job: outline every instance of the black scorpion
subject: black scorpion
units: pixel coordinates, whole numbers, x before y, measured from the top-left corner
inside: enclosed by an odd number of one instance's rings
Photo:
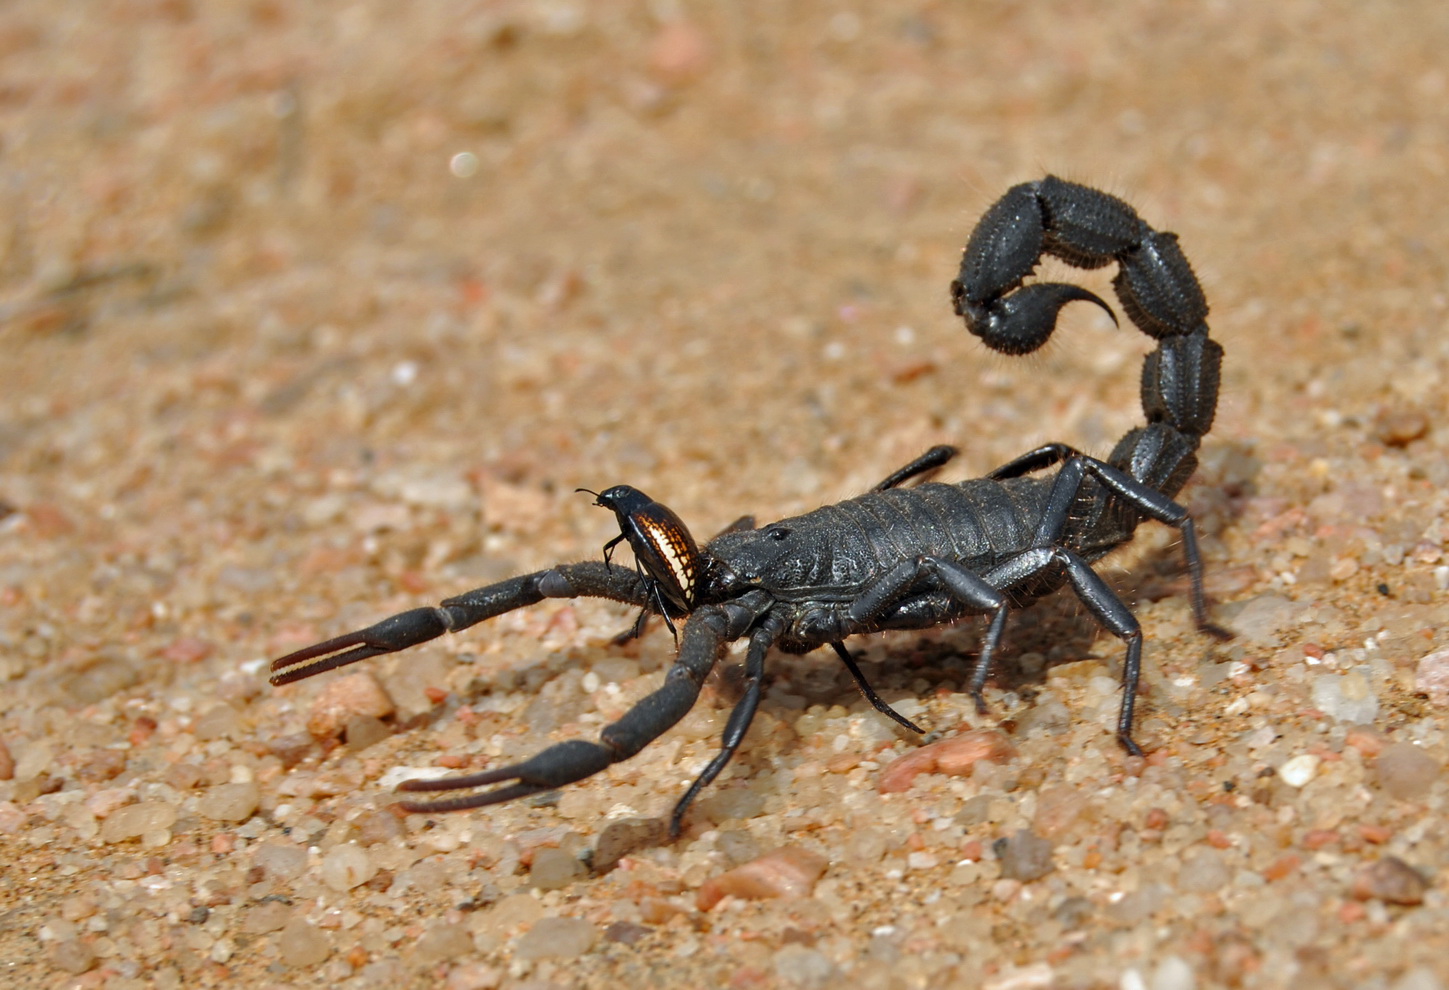
[[[479,807],[560,788],[634,755],[685,716],[728,643],[747,637],[744,689],[727,722],[720,751],[678,801],[670,822],[676,836],[691,802],[723,769],[740,745],[761,700],[766,654],[772,647],[796,654],[831,645],[875,708],[920,732],[875,695],[842,642],[849,635],[935,626],[979,614],[990,618],[968,686],[978,710],[1009,612],[1068,584],[1093,616],[1126,645],[1117,738],[1130,754],[1141,755],[1132,731],[1142,652],[1142,630],[1129,609],[1090,565],[1131,538],[1139,522],[1157,520],[1179,530],[1190,581],[1190,602],[1199,629],[1222,638],[1229,635],[1209,622],[1194,523],[1174,498],[1196,468],[1196,451],[1215,414],[1222,350],[1208,335],[1206,298],[1173,233],[1152,230],[1127,203],[1096,189],[1051,177],[1013,187],[989,209],[970,236],[951,293],[955,311],[990,348],[1017,356],[1045,344],[1064,305],[1085,300],[1113,312],[1098,296],[1078,286],[1050,282],[1023,284],[1046,253],[1086,270],[1117,262],[1114,290],[1131,322],[1159,343],[1142,367],[1141,396],[1147,423],[1128,432],[1104,461],[1057,442],[1034,449],[978,480],[898,486],[946,462],[956,451],[936,447],[859,497],[759,528],[739,524],[699,548],[675,513],[635,489],[620,485],[596,494],[597,503],[616,512],[622,532],[605,547],[605,560],[565,564],[489,585],[289,654],[272,663],[272,684],[281,685],[374,656],[396,652],[547,598],[602,597],[643,609],[636,633],[650,613],[683,622],[677,657],[660,687],[603,730],[598,741],[573,740],[552,745],[526,761],[475,774],[402,783],[403,791],[452,791],[504,784],[490,791],[401,805],[409,812],[437,812]],[[612,566],[608,554],[623,540],[635,551],[636,569]]]

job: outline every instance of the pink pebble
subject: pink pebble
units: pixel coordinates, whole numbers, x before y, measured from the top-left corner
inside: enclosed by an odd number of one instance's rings
[[[351,718],[362,716],[385,718],[395,711],[395,704],[379,681],[370,673],[360,672],[331,681],[315,699],[308,714],[307,727],[309,733],[318,740],[339,737]]]
[[[1415,691],[1426,695],[1435,706],[1449,706],[1449,650],[1441,650],[1429,654],[1420,659],[1417,666],[1415,678]]]
[[[755,900],[772,898],[793,899],[808,896],[828,866],[828,861],[822,856],[796,846],[785,846],[709,879],[699,889],[696,901],[700,910],[708,911],[726,896]]]
[[[950,776],[963,776],[970,773],[975,763],[984,759],[1001,764],[1015,756],[1015,749],[1003,733],[993,730],[972,730],[954,737],[921,747],[888,765],[881,774],[877,789],[882,793],[894,793],[908,790],[918,774],[932,772],[937,772]]]

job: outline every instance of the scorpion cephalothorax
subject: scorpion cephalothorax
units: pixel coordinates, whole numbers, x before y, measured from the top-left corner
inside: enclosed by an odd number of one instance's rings
[[[1147,423],[1126,434],[1105,461],[1057,443],[1028,452],[980,479],[903,488],[903,483],[944,464],[956,451],[935,447],[857,498],[758,528],[746,518],[699,548],[675,513],[635,489],[619,485],[596,494],[597,503],[616,512],[621,533],[605,546],[605,561],[567,564],[493,584],[290,654],[274,662],[272,682],[281,685],[372,656],[395,652],[546,598],[604,597],[641,608],[637,633],[650,613],[683,623],[677,658],[659,688],[602,731],[599,741],[571,740],[548,747],[527,761],[466,776],[404,782],[405,791],[452,791],[504,784],[493,790],[428,802],[403,802],[410,812],[458,810],[502,802],[581,780],[635,754],[687,714],[728,642],[747,638],[744,691],[728,719],[720,751],[676,805],[670,824],[676,835],[692,799],[724,768],[743,739],[761,699],[765,656],[772,646],[797,654],[830,644],[876,709],[919,732],[872,691],[842,641],[848,636],[891,629],[921,629],[976,614],[990,617],[968,687],[979,710],[1008,613],[1068,584],[1098,621],[1126,644],[1117,739],[1133,755],[1142,752],[1131,736],[1143,634],[1132,613],[1090,564],[1130,539],[1138,523],[1153,518],[1181,532],[1195,620],[1203,631],[1226,636],[1207,619],[1200,554],[1192,521],[1173,498],[1194,471],[1198,444],[1213,422],[1222,349],[1208,337],[1206,298],[1173,234],[1153,230],[1122,199],[1050,176],[1013,187],[987,211],[967,243],[950,297],[969,330],[998,352],[1024,355],[1046,343],[1064,304],[1083,300],[1112,311],[1098,296],[1078,286],[1052,282],[1023,284],[1045,253],[1084,269],[1118,263],[1114,289],[1130,321],[1159,342],[1143,365],[1141,394]],[[619,542],[628,542],[637,560],[633,569],[612,565],[610,555]]]

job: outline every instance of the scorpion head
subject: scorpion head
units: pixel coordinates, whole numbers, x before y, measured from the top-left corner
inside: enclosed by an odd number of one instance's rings
[[[710,541],[703,552],[708,558],[708,583],[711,594],[720,598],[732,598],[751,589],[789,580],[791,574],[808,568],[808,551],[802,558],[802,546],[788,519],[762,528],[727,532]]]

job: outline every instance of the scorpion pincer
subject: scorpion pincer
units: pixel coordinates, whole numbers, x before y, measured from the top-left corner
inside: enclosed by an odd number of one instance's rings
[[[677,656],[660,686],[592,740],[562,741],[521,762],[469,775],[404,782],[404,792],[473,792],[401,805],[411,812],[439,812],[484,806],[560,788],[633,756],[686,715],[729,642],[747,639],[744,690],[727,721],[720,750],[674,807],[670,830],[677,835],[693,798],[722,771],[740,745],[760,704],[767,652],[774,648],[797,654],[830,644],[877,710],[920,732],[874,694],[842,642],[846,637],[885,630],[922,629],[981,614],[988,623],[967,688],[984,714],[983,692],[1010,612],[1068,585],[1097,621],[1126,645],[1116,737],[1129,754],[1142,753],[1132,734],[1142,648],[1141,626],[1091,564],[1130,539],[1139,523],[1153,519],[1179,530],[1190,582],[1190,603],[1199,629],[1217,637],[1230,635],[1208,620],[1198,540],[1186,509],[1173,500],[1196,468],[1196,450],[1213,423],[1219,385],[1222,348],[1207,335],[1208,302],[1173,233],[1154,230],[1124,201],[1092,188],[1050,177],[1013,187],[988,210],[969,239],[950,292],[955,311],[986,345],[1008,355],[1028,354],[1048,341],[1063,305],[1085,300],[1113,313],[1102,299],[1078,285],[1026,281],[1045,253],[1086,270],[1117,263],[1113,288],[1129,320],[1158,343],[1142,366],[1141,393],[1146,423],[1128,432],[1104,461],[1058,442],[1038,447],[977,480],[901,485],[944,464],[956,451],[939,446],[896,471],[867,494],[758,528],[747,518],[699,547],[674,512],[635,489],[620,485],[596,494],[597,503],[616,512],[621,533],[605,547],[605,560],[560,565],[492,584],[289,654],[273,663],[272,684],[284,684],[375,656],[399,651],[548,598],[602,597],[642,609],[636,633],[650,613],[681,624]],[[612,566],[608,555],[623,540],[634,550],[636,568]]]

